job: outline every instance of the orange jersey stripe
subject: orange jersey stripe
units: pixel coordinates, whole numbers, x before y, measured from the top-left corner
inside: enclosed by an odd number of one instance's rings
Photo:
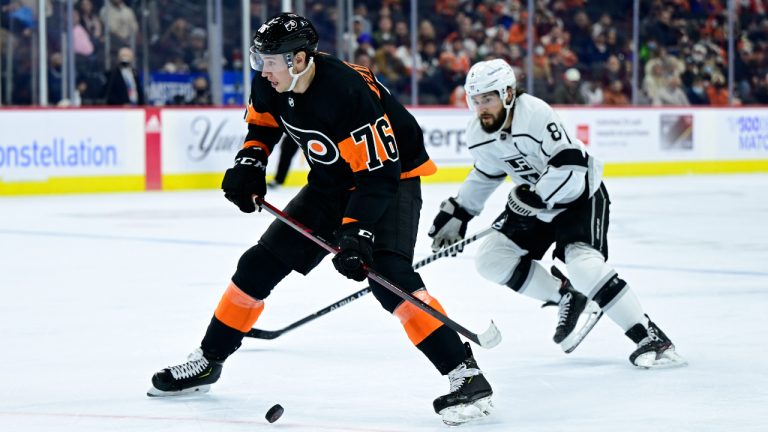
[[[356,143],[351,136],[338,144],[341,156],[350,166],[353,172],[368,170],[369,155],[367,143],[363,142]],[[377,157],[383,162],[389,159],[378,136],[373,135],[375,140],[375,148],[378,155],[373,155],[373,159]]]
[[[405,301],[394,310],[394,315],[399,318],[409,338],[416,346],[443,324],[435,318],[429,315],[408,301]],[[431,297],[425,289],[420,289],[413,293],[413,295],[442,313],[446,314],[440,303],[433,297]]]
[[[346,62],[343,62],[348,66],[360,74],[368,86],[380,99],[381,97],[380,91],[376,85],[376,80],[370,69],[364,66]]]
[[[263,300],[255,299],[244,292],[232,282],[230,282],[221,299],[214,313],[217,319],[226,325],[242,332],[246,332],[251,329],[264,309],[264,304]]]
[[[351,137],[349,137],[339,143],[338,146],[342,157],[350,166],[353,172],[357,172],[362,170],[367,169],[367,154],[365,148],[359,148]]]
[[[252,104],[249,104],[247,110],[245,121],[250,124],[261,126],[276,128],[280,126],[272,115],[268,112],[260,113],[256,111]]]
[[[269,156],[270,152],[270,151],[269,147],[265,144],[259,141],[253,140],[249,140],[251,141],[246,141],[243,146],[243,148],[257,147],[260,148],[265,151],[267,156]]]
[[[407,172],[401,173],[400,179],[406,179],[416,177],[428,176],[432,175],[436,173],[438,169],[435,163],[431,159],[428,160],[418,167],[412,170]]]
[[[345,217],[343,217],[342,221],[342,225],[345,224],[349,223],[358,222],[358,220],[353,218]]]

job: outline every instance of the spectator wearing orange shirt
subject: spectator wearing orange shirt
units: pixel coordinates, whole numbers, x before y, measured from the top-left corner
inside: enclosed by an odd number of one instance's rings
[[[544,45],[547,55],[558,55],[567,43],[565,40],[562,29],[558,27],[554,27],[550,33],[542,37],[540,42]]]
[[[528,16],[527,12],[520,12],[520,19],[516,22],[509,28],[509,32],[508,41],[510,44],[521,45],[525,45],[527,38],[527,24]],[[535,34],[534,37],[535,40]]]
[[[603,100],[604,105],[629,105],[629,99],[623,91],[623,84],[620,80],[616,79],[611,83],[609,87],[604,90],[603,95],[604,99]]]
[[[715,75],[712,80],[712,83],[708,86],[706,92],[711,106],[729,106],[729,97],[728,90],[725,85],[723,77],[719,75]]]

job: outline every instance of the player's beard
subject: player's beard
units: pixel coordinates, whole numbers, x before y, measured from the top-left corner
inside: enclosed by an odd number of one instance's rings
[[[507,110],[503,108],[495,114],[489,113],[483,115],[489,115],[493,117],[493,121],[489,124],[485,123],[483,118],[480,118],[480,124],[482,129],[487,133],[492,133],[496,132],[501,129],[506,120],[507,116]]]

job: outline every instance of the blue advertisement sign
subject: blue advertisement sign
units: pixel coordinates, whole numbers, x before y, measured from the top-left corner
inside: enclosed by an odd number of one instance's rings
[[[150,74],[150,83],[147,98],[148,104],[157,106],[170,105],[185,105],[196,96],[192,83],[197,77],[202,77],[208,80],[208,74],[176,73],[154,72]],[[222,78],[222,99],[224,105],[239,106],[244,106],[242,91],[243,84],[242,71],[224,71]]]

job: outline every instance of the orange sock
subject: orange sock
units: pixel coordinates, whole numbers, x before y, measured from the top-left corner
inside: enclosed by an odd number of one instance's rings
[[[408,301],[405,301],[394,310],[393,314],[399,318],[409,338],[415,346],[421,342],[442,325],[444,324],[420,309]],[[420,289],[413,293],[413,295],[442,313],[445,314],[444,309],[438,301],[427,293],[426,289]]]
[[[215,315],[218,320],[230,327],[243,332],[249,331],[253,326],[264,309],[264,304],[263,300],[256,299],[250,296],[243,291],[232,282],[230,282],[221,299],[215,311]]]

